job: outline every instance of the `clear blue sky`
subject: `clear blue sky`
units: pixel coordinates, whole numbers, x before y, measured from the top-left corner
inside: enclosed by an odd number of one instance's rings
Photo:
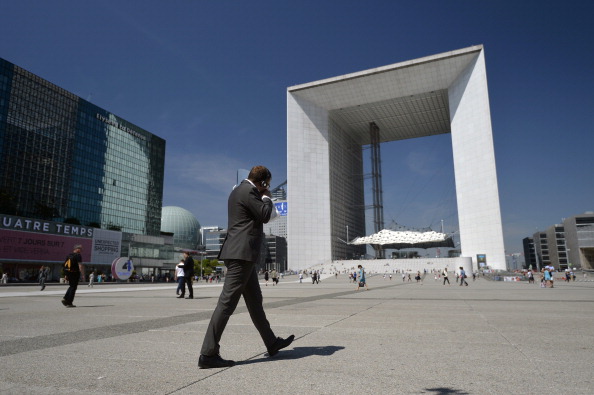
[[[539,1],[324,1],[320,0],[280,1],[160,1],[0,0],[0,56],[167,140],[164,204],[184,207],[194,213],[202,225],[226,226],[226,201],[238,169],[262,163],[272,169],[274,186],[286,179],[286,87],[480,44],[484,44],[506,253],[521,252],[521,239],[575,214],[594,209],[594,1],[543,2]],[[447,135],[382,145],[385,220],[413,227],[431,226],[437,231],[443,218],[446,232],[457,228],[457,220],[450,141]]]

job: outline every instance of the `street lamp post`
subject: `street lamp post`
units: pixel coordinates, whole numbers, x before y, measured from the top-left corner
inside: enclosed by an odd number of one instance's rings
[[[201,270],[200,281],[202,281],[203,277],[203,260],[206,253],[205,251],[201,251],[200,254],[201,258],[200,263]]]

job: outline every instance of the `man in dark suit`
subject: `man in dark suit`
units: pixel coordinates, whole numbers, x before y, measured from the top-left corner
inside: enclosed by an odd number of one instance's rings
[[[186,251],[184,254],[184,273],[185,283],[187,286],[189,294],[186,299],[193,299],[193,288],[192,284],[195,271],[194,270],[194,261],[190,253]],[[181,297],[185,296],[184,295],[185,288],[182,292]]]
[[[228,202],[228,224],[227,235],[218,257],[224,261],[227,271],[223,289],[205,335],[198,363],[199,368],[217,368],[233,366],[235,362],[231,360],[224,360],[219,353],[221,336],[242,295],[247,306],[250,316],[264,343],[270,357],[276,355],[278,351],[290,345],[294,338],[294,334],[285,339],[275,336],[266,317],[263,307],[263,300],[256,270],[263,234],[263,224],[268,222],[272,216],[277,214],[268,188],[271,180],[271,172],[265,166],[256,166],[251,169],[247,179],[242,181],[230,194]]]

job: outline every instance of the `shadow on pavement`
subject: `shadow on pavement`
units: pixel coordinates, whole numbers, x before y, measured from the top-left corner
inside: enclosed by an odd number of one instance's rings
[[[115,305],[87,305],[81,306],[83,305],[78,305],[77,308],[90,308],[107,307],[115,307]]]
[[[470,393],[464,391],[451,388],[443,387],[440,387],[436,388],[427,388],[424,390],[440,395],[444,395],[455,394],[466,395]]]
[[[250,364],[270,361],[274,359],[293,360],[304,358],[314,355],[323,356],[330,356],[336,352],[344,349],[346,347],[340,346],[322,346],[320,347],[296,347],[292,349],[282,350],[273,358],[267,357],[261,357],[256,359],[252,359],[244,361],[238,361],[236,365],[246,365]]]

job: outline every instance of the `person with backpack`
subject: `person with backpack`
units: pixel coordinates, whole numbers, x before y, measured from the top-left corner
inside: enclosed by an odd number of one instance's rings
[[[460,282],[459,286],[464,286],[462,285],[468,286],[468,284],[466,280],[467,276],[463,267],[459,267],[460,271],[459,274]]]
[[[359,288],[364,287],[368,290],[370,290],[369,289],[366,283],[365,272],[362,266],[363,265],[358,265],[359,272],[358,275],[358,281],[359,279],[358,285],[356,289],[358,292]]]
[[[68,255],[64,264],[64,271],[69,284],[67,292],[62,300],[62,304],[68,308],[76,307],[73,303],[77,287],[82,274],[84,279],[84,265],[83,267],[81,252],[83,246],[78,244],[73,247],[73,252]]]

